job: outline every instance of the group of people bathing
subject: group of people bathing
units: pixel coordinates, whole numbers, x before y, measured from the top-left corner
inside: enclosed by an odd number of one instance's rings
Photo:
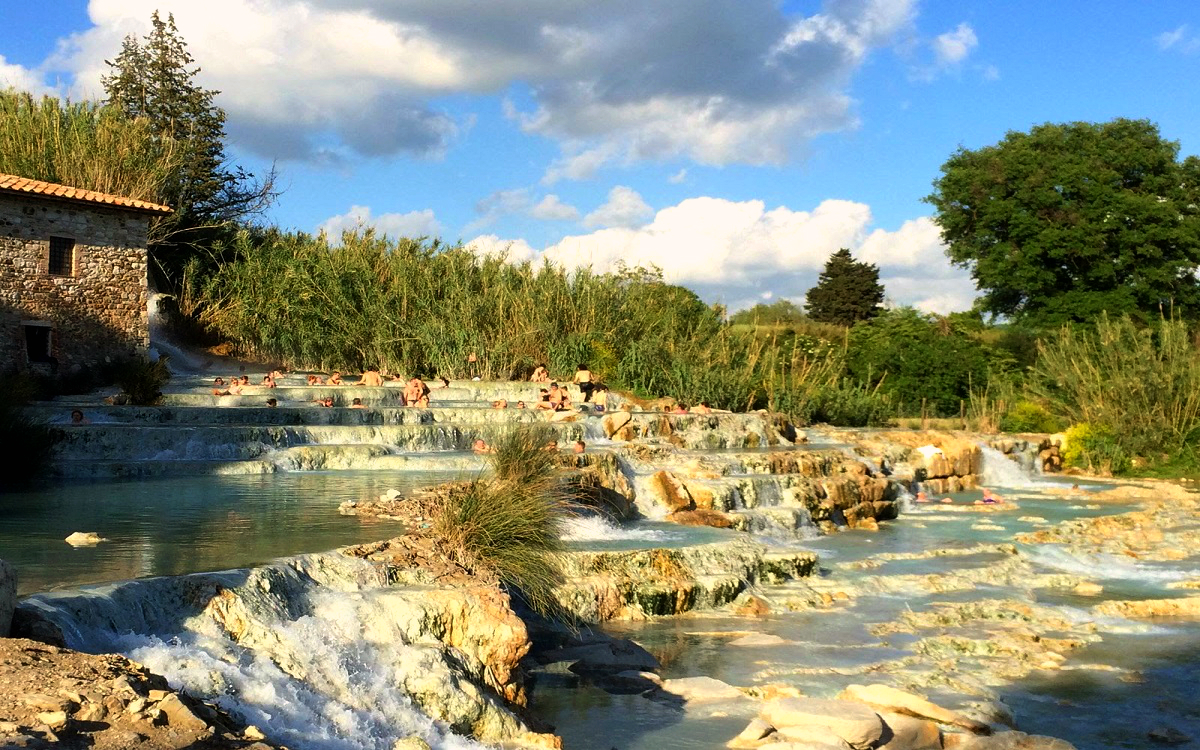
[[[983,497],[974,501],[974,505],[997,505],[1005,503],[1003,497],[995,494],[988,488],[982,488]],[[922,504],[936,502],[930,499],[925,491],[918,491],[915,498],[915,502]],[[954,500],[948,496],[935,501],[942,504],[953,504]]]

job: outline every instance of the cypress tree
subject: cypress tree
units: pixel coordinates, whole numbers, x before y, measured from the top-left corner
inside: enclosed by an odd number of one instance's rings
[[[849,250],[842,248],[830,256],[818,280],[818,284],[806,293],[806,307],[809,317],[816,321],[848,325],[872,318],[880,312],[885,290],[879,280],[879,269],[873,264],[855,261]]]

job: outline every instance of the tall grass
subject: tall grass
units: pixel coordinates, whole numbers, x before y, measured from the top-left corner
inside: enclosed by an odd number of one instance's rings
[[[10,90],[0,90],[0,172],[143,200],[161,202],[162,189],[180,161],[174,141],[158,136],[148,122],[129,118],[116,109],[93,102],[63,102],[51,97],[34,98],[31,94]]]
[[[1157,454],[1175,454],[1196,438],[1200,422],[1200,359],[1184,321],[1163,319],[1151,327],[1141,327],[1127,317],[1114,320],[1104,315],[1089,329],[1062,328],[1057,337],[1039,343],[1039,358],[1029,374],[1027,389],[1071,423],[1091,425],[1093,431],[1109,435],[1128,454],[1153,457]]]
[[[655,270],[629,269],[616,273],[572,272],[548,264],[512,263],[501,257],[479,257],[468,248],[412,239],[391,240],[369,231],[343,234],[339,245],[302,233],[243,233],[220,251],[239,259],[208,275],[197,262],[188,268],[179,307],[239,346],[244,354],[279,360],[293,367],[353,370],[375,364],[390,372],[457,378],[468,374],[467,355],[476,352],[479,375],[486,379],[523,378],[544,361],[554,376],[567,377],[583,362],[607,384],[646,395],[670,395],[683,402],[738,410],[768,408],[802,416],[821,389],[838,385],[844,365],[842,346],[826,345],[815,351],[807,340],[735,330],[723,322],[721,310],[707,306],[691,291],[665,283]]]
[[[482,567],[492,571],[536,611],[547,616],[561,616],[554,591],[562,581],[561,563],[563,522],[573,511],[573,503],[554,474],[555,455],[546,450],[547,437],[543,427],[521,427],[497,441],[492,459],[494,479],[471,481],[446,498],[434,521],[433,531],[457,561],[471,569]]]

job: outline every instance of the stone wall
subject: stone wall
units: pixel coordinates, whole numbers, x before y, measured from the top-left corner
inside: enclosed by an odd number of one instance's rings
[[[139,212],[33,196],[28,197],[0,194],[0,366],[22,369],[54,369],[63,374],[145,350],[149,346],[146,241],[149,217]],[[54,361],[48,364],[31,364],[27,352],[25,322],[49,323],[52,327],[51,354]],[[49,237],[66,237],[75,240],[73,275],[55,276],[49,274]]]

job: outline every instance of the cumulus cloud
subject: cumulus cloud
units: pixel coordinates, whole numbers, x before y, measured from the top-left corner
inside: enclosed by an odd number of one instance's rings
[[[978,45],[978,39],[972,27],[963,21],[956,29],[937,36],[932,43],[936,64],[946,67],[956,65],[964,61]]]
[[[626,186],[616,186],[610,190],[606,203],[587,215],[582,223],[589,228],[604,227],[634,227],[640,225],[653,214],[652,208],[646,203],[638,192]]]
[[[580,215],[578,209],[571,205],[562,203],[558,196],[553,194],[548,194],[539,202],[530,209],[530,215],[537,219],[557,221],[572,221],[578,219]]]
[[[658,211],[650,222],[638,227],[605,227],[588,234],[571,236],[538,251],[518,239],[519,258],[542,257],[567,268],[591,267],[599,271],[613,270],[620,264],[660,267],[667,281],[691,287],[709,301],[720,301],[736,310],[770,298],[801,299],[814,284],[828,257],[842,247],[850,248],[857,258],[877,264],[889,298],[900,304],[910,304],[927,311],[946,312],[970,308],[976,292],[968,273],[952,267],[945,257],[937,225],[927,217],[910,220],[894,231],[872,226],[870,207],[853,201],[825,200],[810,211],[766,207],[761,201],[735,201],[699,196]],[[491,252],[507,242],[491,235],[473,240],[477,252]]]
[[[439,236],[442,228],[431,209],[402,213],[385,213],[373,217],[371,208],[367,206],[353,205],[346,213],[331,217],[318,226],[318,231],[325,232],[333,241],[341,236],[344,231],[352,231],[371,228],[392,238],[405,237]]]
[[[87,10],[94,27],[68,38],[46,66],[46,73],[74,76],[76,95],[94,93],[124,35],[145,33],[152,10],[173,14],[191,52],[203,65],[202,83],[222,91],[220,102],[230,115],[231,130],[246,146],[267,157],[313,159],[336,153],[375,155],[403,152],[436,157],[460,136],[466,124],[430,103],[444,96],[522,93],[522,108],[509,104],[514,120],[525,130],[558,140],[564,156],[546,172],[547,181],[585,178],[606,163],[681,156],[712,164],[783,162],[814,135],[855,125],[849,80],[869,54],[912,25],[916,0],[826,0],[818,12],[799,14],[772,0],[696,0],[690,3],[656,3],[616,0],[602,4],[537,0],[516,5],[465,0],[208,0],[90,0]]]
[[[42,84],[41,77],[37,72],[18,64],[7,62],[4,56],[0,54],[0,89],[11,88],[32,93],[38,95],[50,93],[49,89]]]

